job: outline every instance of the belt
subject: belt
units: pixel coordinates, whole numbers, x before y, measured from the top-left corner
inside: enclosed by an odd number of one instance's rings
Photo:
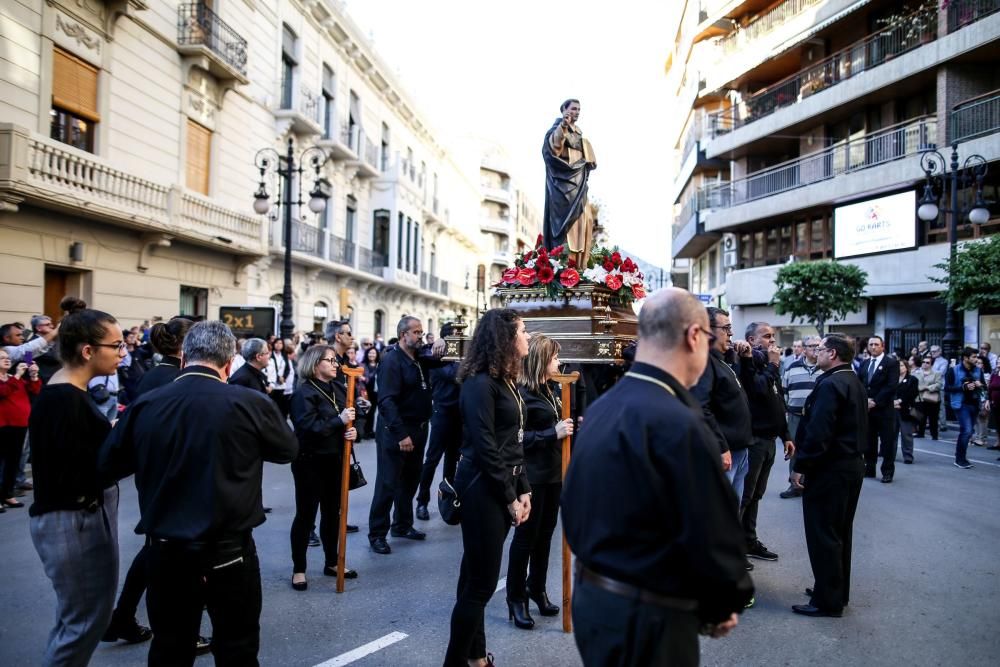
[[[578,563],[578,578],[591,584],[600,589],[618,596],[633,599],[643,603],[647,603],[671,609],[688,612],[696,611],[698,607],[697,601],[692,599],[678,598],[665,595],[646,590],[630,584],[613,579],[597,573]]]
[[[247,533],[231,535],[213,541],[184,540],[172,538],[160,538],[153,536],[148,536],[148,543],[163,546],[177,547],[193,551],[203,551],[244,547],[249,544],[252,533],[247,531]]]

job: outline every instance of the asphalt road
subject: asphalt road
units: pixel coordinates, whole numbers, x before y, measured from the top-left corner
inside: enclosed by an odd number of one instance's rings
[[[801,591],[812,583],[803,534],[800,501],[779,499],[778,492],[785,488],[785,466],[776,464],[760,514],[760,538],[781,557],[777,562],[755,561],[756,606],[742,615],[739,626],[729,638],[701,642],[704,665],[995,665],[1000,648],[996,624],[1000,597],[1000,517],[1000,463],[993,452],[970,447],[973,470],[952,467],[952,443],[918,439],[915,465],[898,465],[893,485],[866,480],[855,525],[852,603],[842,619],[810,619],[792,614],[789,606],[807,601]],[[261,560],[264,601],[260,659],[261,665],[441,665],[461,553],[460,530],[443,524],[435,514],[419,526],[429,533],[425,543],[394,540],[391,556],[373,555],[364,536],[372,484],[351,494],[350,520],[363,530],[348,538],[348,564],[361,574],[338,596],[333,579],[321,576],[321,550],[310,549],[309,591],[296,593],[289,586],[291,567],[287,534],[294,511],[289,467],[268,465],[265,478],[265,500],[275,510],[255,533]],[[0,578],[0,666],[37,666],[54,615],[54,596],[30,540],[26,510],[10,510],[0,517]],[[573,637],[562,632],[560,618],[537,618],[534,631],[517,630],[508,622],[502,590],[487,607],[487,640],[499,666],[579,665]],[[142,541],[130,531],[137,518],[134,484],[128,480],[122,483],[121,526],[122,577]],[[144,665],[148,645],[101,644],[92,665]],[[555,542],[549,580],[550,598],[560,598],[559,542]],[[374,446],[370,441],[359,446],[359,456],[369,481],[375,478]],[[206,616],[202,633],[212,633]],[[198,664],[213,664],[207,655]]]

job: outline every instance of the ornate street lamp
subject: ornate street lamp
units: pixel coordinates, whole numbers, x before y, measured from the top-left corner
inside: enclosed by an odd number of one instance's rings
[[[942,195],[945,185],[950,183],[950,207],[944,210],[949,219],[948,234],[950,264],[954,262],[957,252],[958,219],[966,215],[970,223],[979,225],[989,221],[990,213],[983,196],[982,187],[988,168],[986,159],[978,154],[970,155],[960,167],[957,143],[953,143],[950,159],[950,168],[946,169],[947,162],[941,153],[933,149],[922,153],[920,163],[926,178],[924,191],[918,204],[917,217],[924,222],[931,222],[937,219],[940,212],[935,186]],[[964,341],[964,328],[955,305],[951,303],[947,305],[945,325],[946,333],[942,340],[942,350],[947,359],[957,358]],[[969,205],[964,201],[960,204],[958,194],[959,186],[966,188],[974,183],[976,188],[973,202]]]
[[[332,189],[328,180],[321,175],[321,169],[328,159],[328,155],[321,149],[315,146],[307,148],[300,153],[297,165],[294,152],[293,139],[289,137],[285,156],[270,148],[261,149],[255,156],[255,164],[260,174],[259,186],[254,195],[254,211],[262,216],[272,209],[265,176],[270,171],[276,173],[280,182],[280,194],[275,205],[284,207],[284,278],[281,319],[279,329],[281,338],[291,338],[295,328],[293,317],[291,279],[291,258],[292,206],[298,206],[300,211],[303,206],[301,180],[305,170],[302,165],[308,163],[314,171],[314,185],[309,194],[308,209],[318,215],[324,211]],[[293,198],[293,186],[296,190]]]

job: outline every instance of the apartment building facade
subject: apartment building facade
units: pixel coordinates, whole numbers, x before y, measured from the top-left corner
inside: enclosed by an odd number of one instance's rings
[[[1000,231],[1000,210],[997,206],[1000,175],[1000,74],[995,67],[1000,51],[1000,0],[926,0],[906,4],[876,0],[687,1],[667,67],[667,78],[685,113],[674,126],[677,174],[670,193],[674,204],[673,256],[690,262],[690,289],[731,310],[737,330],[757,319],[780,325],[784,344],[814,329],[776,314],[769,305],[778,268],[787,262],[835,259],[859,265],[870,276],[864,306],[831,327],[854,335],[888,334],[891,347],[910,347],[918,338],[941,338],[946,308],[935,296],[941,287],[929,279],[949,254],[946,214],[927,224],[915,216],[925,181],[920,154],[935,148],[947,157],[956,141],[960,159],[980,154],[990,167],[982,190],[992,205],[988,224],[971,226],[964,216],[959,220],[959,240],[978,238]],[[1000,338],[995,313],[965,313],[967,342]],[[971,202],[972,188],[961,188],[960,201]],[[872,221],[892,232],[871,235]],[[942,212],[949,204],[946,192],[940,201]]]
[[[358,333],[395,336],[395,324],[404,313],[423,318],[427,330],[476,304],[474,273],[489,255],[479,228],[480,189],[475,177],[453,160],[372,45],[335,0],[264,2],[249,0],[91,0],[15,0],[0,7],[3,51],[0,61],[0,278],[4,288],[0,319],[23,319],[38,311],[55,316],[60,296],[74,293],[130,324],[180,313],[218,317],[220,306],[281,304],[285,240],[292,248],[293,319],[298,330],[320,330],[328,320],[349,317]],[[308,147],[323,151],[318,172],[307,159],[285,190],[272,169],[260,175],[255,160],[262,148],[285,154],[290,139],[296,159]],[[319,177],[328,196],[324,211],[315,214],[305,205]],[[254,195],[262,183],[272,205],[264,216],[254,213]],[[285,208],[277,202],[292,202],[291,238],[284,239]]]

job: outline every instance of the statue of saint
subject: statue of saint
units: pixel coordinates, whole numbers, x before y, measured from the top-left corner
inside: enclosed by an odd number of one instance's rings
[[[576,255],[578,265],[584,267],[593,242],[593,211],[587,206],[588,180],[589,172],[596,168],[596,161],[592,147],[576,125],[580,112],[580,102],[575,99],[568,99],[560,107],[561,115],[546,134],[542,150],[546,168],[546,185],[543,226],[545,247],[550,249],[566,243],[570,252]]]

